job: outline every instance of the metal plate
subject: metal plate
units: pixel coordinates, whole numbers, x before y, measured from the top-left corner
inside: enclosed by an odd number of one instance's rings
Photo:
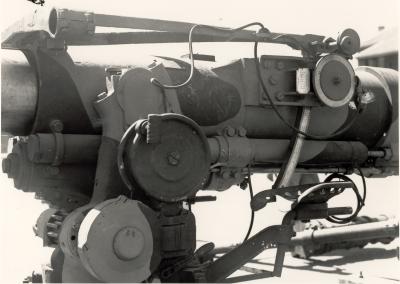
[[[342,56],[335,54],[331,54],[321,58],[317,63],[313,75],[313,82],[315,91],[319,99],[326,105],[330,107],[340,107],[349,103],[355,92],[355,73],[350,63]]]
[[[192,195],[202,187],[208,174],[210,163],[210,153],[208,144],[206,138],[197,124],[185,116],[174,114],[159,115],[159,121],[156,129],[150,129],[147,134],[147,140],[149,136],[157,138],[155,143],[147,143],[145,135],[136,135],[133,142],[128,148],[127,153],[127,161],[128,167],[134,179],[143,190],[153,197],[160,200],[169,202],[182,200]]]
[[[78,237],[78,248],[79,256],[85,268],[95,277],[101,281],[117,283],[120,282],[141,282],[147,279],[158,265],[160,260],[156,232],[154,232],[154,226],[157,221],[155,212],[151,211],[143,204],[138,201],[129,199],[121,195],[120,197],[108,200],[99,204],[95,207],[87,214],[80,227]]]

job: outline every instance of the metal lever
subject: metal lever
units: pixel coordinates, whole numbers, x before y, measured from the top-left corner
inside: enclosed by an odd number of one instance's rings
[[[251,201],[251,206],[252,210],[257,211],[265,207],[268,203],[276,201],[276,196],[280,196],[283,198],[294,201],[292,208],[296,207],[298,203],[302,201],[325,202],[329,199],[336,195],[341,193],[344,189],[354,187],[353,183],[349,182],[344,182],[329,182],[309,184],[305,184],[294,186],[271,189],[262,191],[256,194]]]

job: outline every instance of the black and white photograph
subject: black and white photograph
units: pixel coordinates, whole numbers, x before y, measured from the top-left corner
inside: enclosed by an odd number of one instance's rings
[[[0,225],[0,283],[271,283],[394,284],[400,282],[399,255],[399,108],[398,93],[399,1],[395,0],[250,0],[246,1],[204,0],[137,1],[133,0],[1,0],[1,118]]]

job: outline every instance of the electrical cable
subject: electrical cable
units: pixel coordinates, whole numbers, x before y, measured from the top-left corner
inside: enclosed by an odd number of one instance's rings
[[[361,171],[360,170],[361,177],[362,175],[363,185],[363,196],[362,198],[357,187],[353,181],[348,177],[342,174],[334,173],[327,177],[324,182],[329,182],[335,178],[350,182],[354,185],[353,186],[352,188],[357,198],[357,204],[354,213],[347,217],[330,216],[325,219],[333,223],[340,224],[344,224],[353,221],[357,216],[360,211],[364,205],[366,196],[366,186],[365,179]]]
[[[289,123],[285,119],[278,110],[271,97],[264,83],[262,78],[260,65],[257,52],[258,48],[258,41],[256,40],[254,44],[254,57],[256,68],[258,78],[261,84],[263,90],[267,97],[272,108],[280,120],[288,127],[298,134],[301,134],[310,139],[319,140],[324,140],[332,138],[345,132],[352,126],[356,119],[358,114],[360,113],[362,109],[358,109],[356,113],[351,120],[346,126],[330,135],[314,135],[305,133]],[[255,25],[259,26],[261,30],[269,32],[262,23],[258,22],[253,22],[240,27],[233,29],[228,29],[205,25],[195,25],[190,29],[188,42],[189,46],[190,66],[190,72],[188,78],[182,83],[175,85],[167,85],[163,84],[155,78],[150,79],[151,83],[161,88],[166,89],[175,89],[183,87],[189,84],[193,78],[195,66],[194,64],[193,47],[193,34],[195,29],[200,27],[212,29],[222,31],[227,31],[233,33]],[[299,44],[297,40],[290,37],[285,34],[281,34],[274,38],[275,40],[281,37],[286,37],[290,39]]]
[[[254,222],[254,220],[255,214],[253,209],[251,209],[251,217],[249,227],[243,242],[247,241],[251,233]],[[253,200],[254,193],[253,192],[251,177],[251,170],[249,165],[248,167],[248,181],[250,196],[250,201]]]
[[[362,179],[363,187],[363,197],[362,199],[363,205],[364,207],[365,203],[367,193],[367,189],[365,177],[360,167],[357,167],[357,169],[359,172]]]
[[[260,65],[257,52],[258,48],[258,41],[256,40],[254,44],[254,57],[256,68],[258,78],[261,84],[263,90],[266,95],[273,110],[281,121],[288,127],[298,134],[301,134],[310,139],[319,140],[324,140],[332,138],[345,132],[351,127],[357,118],[362,109],[357,109],[357,112],[353,116],[349,123],[344,127],[330,135],[314,135],[305,133],[289,123],[285,119],[278,110],[271,97],[266,87],[262,78]],[[151,83],[161,88],[166,89],[175,89],[183,87],[189,84],[192,80],[194,74],[195,64],[194,66],[193,45],[193,34],[195,29],[200,27],[212,29],[222,31],[227,31],[233,33],[255,25],[259,26],[261,30],[269,32],[262,23],[258,22],[253,22],[234,29],[217,28],[219,27],[203,25],[195,25],[190,29],[188,42],[189,46],[190,66],[190,72],[188,78],[182,83],[175,85],[167,85],[163,84],[155,78],[150,79]],[[276,39],[287,36],[289,39],[293,39],[285,34],[283,34],[273,38]],[[296,43],[298,41],[294,39]]]
[[[183,87],[189,84],[193,78],[195,66],[194,67],[193,44],[193,38],[192,40],[193,34],[195,29],[200,27],[212,29],[220,31],[225,31],[233,33],[255,25],[259,26],[263,29],[265,29],[263,25],[261,23],[257,22],[253,22],[242,26],[235,29],[228,29],[211,26],[205,25],[201,25],[199,24],[192,26],[189,32],[189,37],[188,42],[189,46],[190,68],[190,73],[186,80],[182,83],[175,85],[167,85],[163,84],[158,80],[155,78],[151,78],[150,81],[153,84],[163,89],[175,89]],[[235,36],[233,34],[231,37],[227,39],[228,40]]]
[[[254,48],[254,59],[256,67],[256,72],[263,91],[266,95],[271,106],[273,110],[280,120],[288,127],[298,134],[301,134],[310,139],[317,140],[326,140],[332,138],[345,132],[352,126],[358,117],[362,110],[360,107],[357,111],[353,116],[350,122],[346,126],[335,132],[329,135],[316,135],[308,134],[292,125],[288,122],[285,119],[282,115],[278,110],[269,93],[266,87],[262,78],[261,71],[260,63],[258,57],[258,41],[255,41]]]

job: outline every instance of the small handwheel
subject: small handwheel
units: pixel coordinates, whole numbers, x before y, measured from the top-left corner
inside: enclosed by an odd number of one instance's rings
[[[337,39],[338,46],[340,51],[347,56],[351,56],[359,51],[360,47],[360,39],[358,34],[355,30],[351,29],[344,29],[339,35]]]

